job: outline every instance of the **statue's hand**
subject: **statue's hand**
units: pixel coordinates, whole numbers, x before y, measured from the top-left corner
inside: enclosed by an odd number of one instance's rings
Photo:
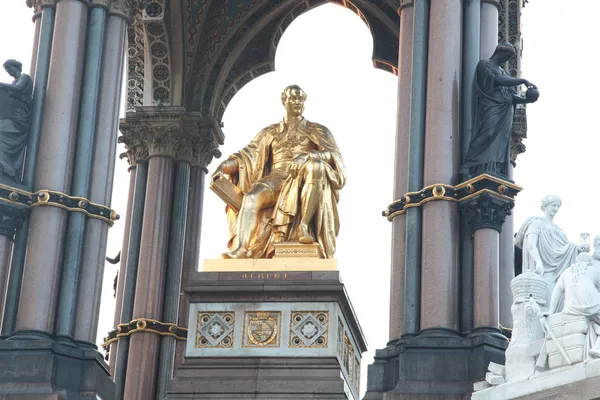
[[[543,265],[541,262],[542,261],[534,261],[535,265],[535,273],[540,274],[538,275],[543,275],[544,270]]]
[[[218,165],[211,177],[211,181],[213,182],[220,178],[221,177],[223,173],[222,169],[222,165]]]
[[[292,176],[292,177],[296,177],[299,170],[308,160],[309,159],[309,155],[307,154],[303,154],[298,156],[291,162],[289,171]]]
[[[578,253],[587,252],[591,251],[590,250],[590,246],[588,245],[579,245],[577,248]]]
[[[536,89],[537,89],[537,86],[528,81],[529,80],[523,79],[524,82],[523,83],[527,88]]]

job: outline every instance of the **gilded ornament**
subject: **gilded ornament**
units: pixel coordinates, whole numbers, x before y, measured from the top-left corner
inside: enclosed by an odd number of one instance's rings
[[[280,331],[279,331],[281,316],[281,312],[277,311],[266,312],[260,311],[253,312],[245,312],[245,323],[246,327],[245,332],[246,333],[244,347],[279,347],[279,343]]]

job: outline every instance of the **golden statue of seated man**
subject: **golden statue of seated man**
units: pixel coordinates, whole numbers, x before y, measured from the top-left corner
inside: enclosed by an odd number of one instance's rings
[[[213,182],[225,176],[242,191],[243,199],[238,213],[231,205],[226,208],[229,227],[228,253],[223,254],[223,258],[271,258],[274,252],[274,243],[283,242],[318,243],[322,254],[326,258],[333,258],[336,247],[335,241],[339,230],[337,203],[339,199],[339,190],[345,185],[346,179],[342,157],[331,132],[325,126],[307,121],[303,116],[306,94],[300,87],[293,85],[284,89],[281,99],[287,113],[282,122],[271,125],[264,129],[245,147],[232,155],[218,166],[212,178]]]

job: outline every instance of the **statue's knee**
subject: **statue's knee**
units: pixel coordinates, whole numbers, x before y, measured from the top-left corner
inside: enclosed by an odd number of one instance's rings
[[[322,179],[325,173],[325,162],[318,160],[309,160],[305,166],[305,175],[307,180],[311,180]]]

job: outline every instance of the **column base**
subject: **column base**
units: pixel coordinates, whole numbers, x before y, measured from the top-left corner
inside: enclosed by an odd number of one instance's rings
[[[106,400],[113,400],[115,396],[115,387],[109,375],[108,368],[99,352],[90,348],[86,349],[72,345],[62,343],[50,337],[40,339],[42,335],[31,332],[28,334],[22,333],[30,339],[22,339],[17,336],[9,339],[0,341],[0,393],[8,398],[16,400],[60,400],[64,399],[75,400],[95,400],[99,398]]]
[[[415,337],[406,337],[401,339],[394,345],[376,351],[375,360],[368,368],[367,392],[363,400],[438,400],[469,399],[473,390],[473,383],[484,378],[490,361],[504,365],[504,352],[508,345],[507,340],[484,333],[463,337],[457,332],[444,329],[430,329]]]

